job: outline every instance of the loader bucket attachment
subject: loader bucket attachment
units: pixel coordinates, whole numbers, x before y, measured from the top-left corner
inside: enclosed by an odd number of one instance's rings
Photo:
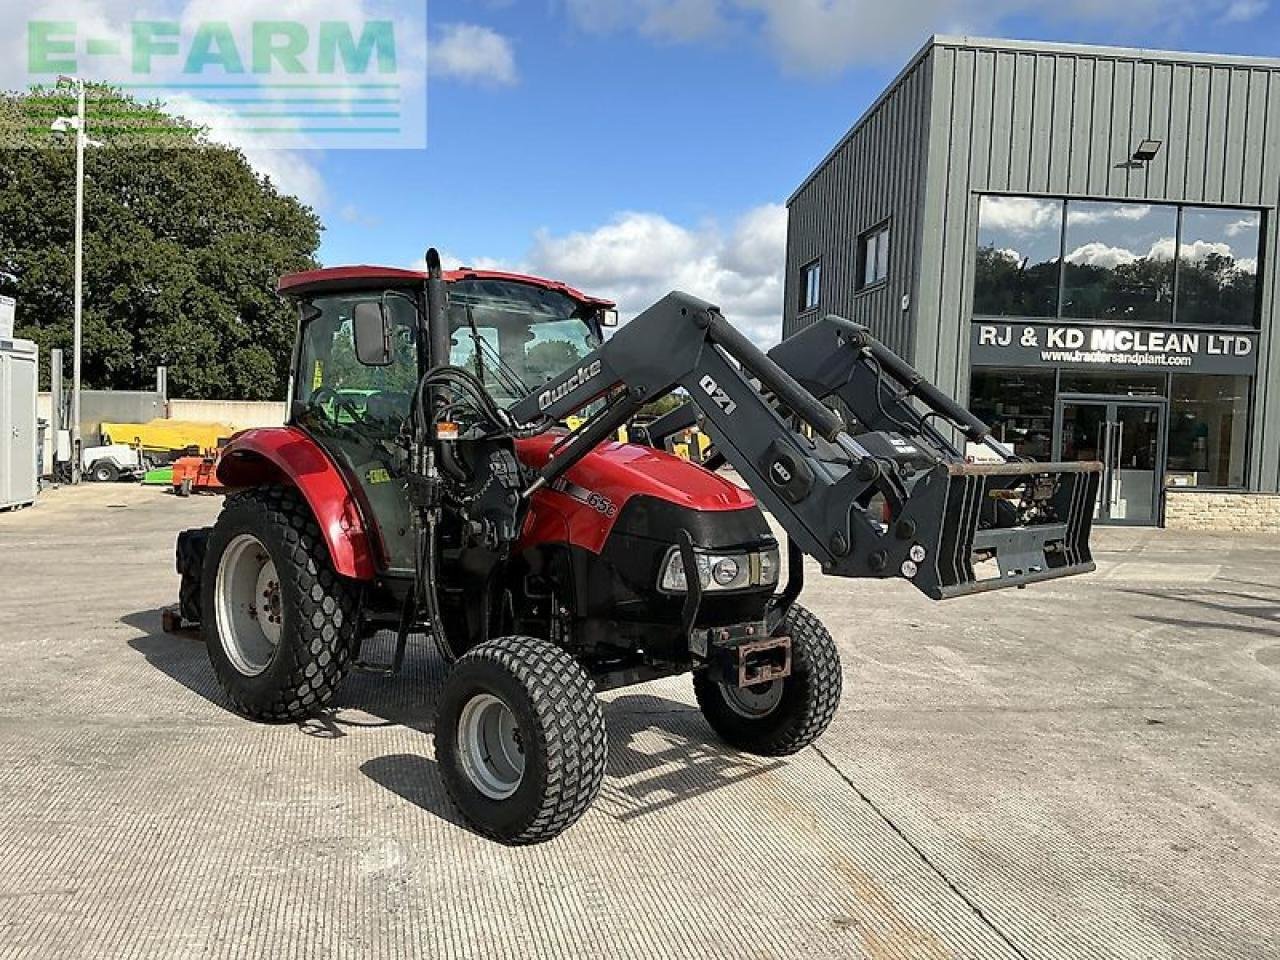
[[[917,586],[933,599],[947,599],[1094,571],[1095,567],[1088,544],[1102,469],[1098,462],[1064,463],[1007,463],[991,464],[951,463],[937,467],[906,512],[916,520],[920,543],[933,543],[913,580]]]

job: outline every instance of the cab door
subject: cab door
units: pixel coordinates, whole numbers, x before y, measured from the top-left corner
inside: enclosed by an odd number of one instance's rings
[[[415,290],[377,290],[317,296],[305,301],[291,419],[325,448],[346,476],[370,527],[376,528],[382,544],[381,571],[394,576],[413,576],[415,561],[415,536],[405,492],[403,458],[397,440],[408,414],[419,376],[420,345],[419,298]],[[384,367],[365,366],[356,357],[352,315],[358,302],[384,302],[393,322],[393,363]]]

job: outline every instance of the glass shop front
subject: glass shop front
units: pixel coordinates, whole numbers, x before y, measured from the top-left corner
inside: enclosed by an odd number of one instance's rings
[[[1258,295],[1263,214],[1258,210],[987,195],[981,198],[972,320],[970,406],[1018,454],[1038,459],[1100,460],[1105,468],[1096,517],[1098,523],[1149,525],[1159,524],[1163,490],[1169,485],[1242,490],[1246,482],[1259,324]]]

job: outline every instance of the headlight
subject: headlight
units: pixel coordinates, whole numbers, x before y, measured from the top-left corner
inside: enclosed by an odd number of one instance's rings
[[[695,551],[695,560],[702,589],[709,592],[738,590],[762,586],[771,587],[777,584],[779,577],[779,552],[775,545],[761,550],[719,553]],[[687,585],[682,556],[679,547],[672,547],[667,554],[658,586],[662,593],[686,593]]]

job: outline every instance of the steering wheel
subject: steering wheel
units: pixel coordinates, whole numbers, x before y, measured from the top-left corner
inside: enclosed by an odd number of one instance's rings
[[[322,387],[312,393],[310,403],[317,406],[322,406],[331,401],[335,412],[346,412],[356,424],[367,425],[367,417],[350,400],[344,397],[336,390],[330,387]]]

